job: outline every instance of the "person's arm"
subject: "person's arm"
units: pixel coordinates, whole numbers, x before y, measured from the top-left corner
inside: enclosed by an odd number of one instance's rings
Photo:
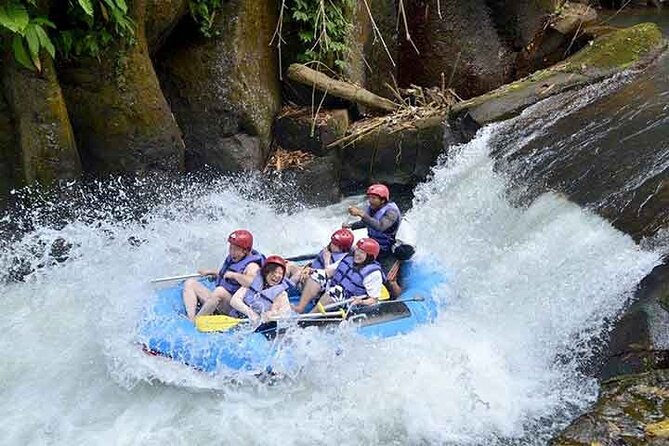
[[[243,273],[239,273],[231,271],[226,271],[224,274],[224,278],[233,280],[240,284],[243,287],[250,287],[256,275],[260,268],[256,262],[248,264]]]
[[[206,269],[202,268],[204,269],[198,269],[198,274],[200,274],[202,276],[217,276],[218,274],[218,270],[210,269]]]
[[[254,322],[258,320],[259,316],[248,306],[243,301],[244,297],[248,291],[248,288],[241,287],[234,293],[230,301],[231,307],[244,314],[250,319]]]
[[[339,264],[339,262],[338,262],[328,266],[324,269],[325,275],[329,278],[333,277],[335,270],[336,272],[337,267]]]
[[[361,220],[348,225],[346,226],[352,230],[354,230],[361,229],[366,227],[365,223]]]
[[[355,296],[355,298],[352,302],[353,305],[373,305],[377,303],[381,295],[381,290],[383,283],[383,277],[380,271],[375,271],[365,277],[363,281],[367,294],[363,296]]]
[[[286,315],[290,312],[291,308],[290,303],[287,292],[285,291],[277,296],[274,301],[270,309],[261,315],[263,321],[267,321],[273,318],[282,316]]]
[[[360,223],[364,225],[372,228],[378,231],[382,232],[390,228],[394,224],[396,223],[399,218],[399,213],[394,209],[388,209],[380,220],[378,220],[371,216],[367,214],[362,215]]]

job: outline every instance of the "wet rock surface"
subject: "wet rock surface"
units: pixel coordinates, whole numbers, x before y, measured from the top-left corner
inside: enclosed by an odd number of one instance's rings
[[[28,70],[21,66],[8,55],[2,67],[2,81],[13,128],[8,134],[14,133],[19,156],[13,159],[20,160],[20,173],[15,179],[23,183],[29,183],[37,181],[47,184],[59,179],[75,178],[81,171],[81,164],[65,102],[56,74],[52,60],[47,57],[42,57],[42,69],[40,73]]]
[[[272,123],[281,103],[277,56],[269,42],[276,24],[278,7],[276,2],[260,2],[249,0],[228,1],[216,16],[212,31],[217,35],[210,39],[198,38],[193,28],[184,24],[177,29],[156,56],[161,83],[184,136],[186,147],[186,168],[192,170],[208,165],[224,171],[235,171],[261,168],[269,152]]]
[[[609,446],[627,445],[631,446],[642,445],[659,446],[669,444],[669,368],[636,375],[630,375],[611,380],[603,383],[599,400],[591,412],[578,418],[558,437],[551,442],[551,446],[590,446],[594,445]]]
[[[125,172],[143,172],[152,170],[179,171],[183,169],[184,155],[181,133],[160,88],[149,54],[148,46],[144,34],[145,1],[135,1],[132,6],[131,15],[138,25],[136,44],[125,48],[116,48],[103,54],[100,60],[89,58],[59,67],[59,76],[85,171],[94,173]]]
[[[274,130],[275,140],[278,146],[286,150],[297,150],[310,152],[318,156],[323,156],[334,149],[327,146],[344,136],[349,126],[349,118],[347,109],[338,109],[323,111],[314,116],[310,108],[285,108],[277,118]]]
[[[455,128],[461,128],[465,138],[469,139],[478,128],[489,123],[506,119],[516,115],[529,106],[541,100],[567,90],[584,86],[634,66],[648,63],[659,55],[666,45],[659,27],[654,24],[646,23],[607,34],[596,39],[593,43],[558,65],[537,72],[525,78],[459,104],[452,108],[450,119]]]

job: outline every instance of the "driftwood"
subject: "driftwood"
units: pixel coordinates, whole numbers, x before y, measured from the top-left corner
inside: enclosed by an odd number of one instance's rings
[[[287,71],[287,75],[290,80],[318,89],[334,96],[358,103],[364,106],[389,112],[393,112],[399,108],[397,104],[385,98],[379,96],[363,88],[353,84],[333,79],[326,75],[301,64],[291,64]]]

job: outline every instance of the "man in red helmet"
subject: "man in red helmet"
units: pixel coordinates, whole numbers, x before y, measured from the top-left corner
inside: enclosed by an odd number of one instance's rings
[[[210,287],[196,279],[189,279],[185,282],[182,296],[187,316],[190,320],[194,322],[198,303],[202,305],[197,315],[208,315],[214,313],[217,309],[225,313],[230,311],[229,303],[232,296],[239,288],[250,286],[264,260],[264,256],[253,249],[253,235],[247,230],[240,229],[232,232],[228,237],[229,253],[219,270],[207,269],[202,269],[197,272],[202,276],[212,276],[216,278]]]
[[[337,264],[330,265],[324,269],[314,271],[306,282],[298,305],[293,308],[297,313],[302,313],[310,301],[321,295],[320,302],[324,305],[336,301],[342,301],[353,297],[352,305],[371,305],[376,303],[380,297],[385,276],[381,266],[376,260],[380,250],[380,246],[376,240],[369,238],[363,238],[357,242],[354,250],[346,256]]]
[[[372,184],[367,190],[368,205],[366,209],[362,209],[356,206],[350,206],[348,209],[349,214],[353,216],[360,217],[360,221],[348,226],[352,229],[358,229],[366,227],[368,232],[369,237],[374,239],[379,243],[381,250],[379,257],[379,261],[385,265],[385,259],[392,256],[392,248],[396,241],[396,237],[402,218],[401,213],[397,205],[393,202],[389,200],[390,196],[389,188],[382,184]]]
[[[390,200],[390,191],[385,185],[376,183],[368,187],[367,192],[368,205],[365,210],[353,205],[348,208],[349,215],[360,217],[360,221],[352,224],[342,226],[354,229],[367,228],[368,236],[378,242],[381,249],[378,259],[388,275],[388,287],[395,298],[402,291],[396,279],[399,268],[399,261],[393,254],[393,248],[396,243],[396,237],[402,218],[401,212],[396,204]]]

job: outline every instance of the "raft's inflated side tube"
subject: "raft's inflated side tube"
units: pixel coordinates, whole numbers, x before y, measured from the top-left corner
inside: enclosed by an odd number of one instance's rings
[[[211,373],[225,369],[244,370],[258,374],[267,368],[275,353],[273,349],[275,345],[268,337],[260,333],[250,333],[245,330],[232,330],[220,333],[200,333],[186,317],[182,298],[183,284],[160,290],[154,303],[147,310],[139,325],[138,340],[148,352],[173,359],[205,372]],[[387,337],[409,332],[419,325],[434,320],[438,307],[432,296],[434,287],[446,281],[442,274],[419,267],[413,262],[407,262],[403,267],[404,290],[398,300],[411,299],[421,296],[425,300],[418,302],[396,302],[380,305],[360,312],[366,314],[356,319],[361,323],[357,330],[365,337]],[[203,284],[212,289],[213,283],[202,279]],[[291,296],[291,301],[297,301],[300,296]]]

